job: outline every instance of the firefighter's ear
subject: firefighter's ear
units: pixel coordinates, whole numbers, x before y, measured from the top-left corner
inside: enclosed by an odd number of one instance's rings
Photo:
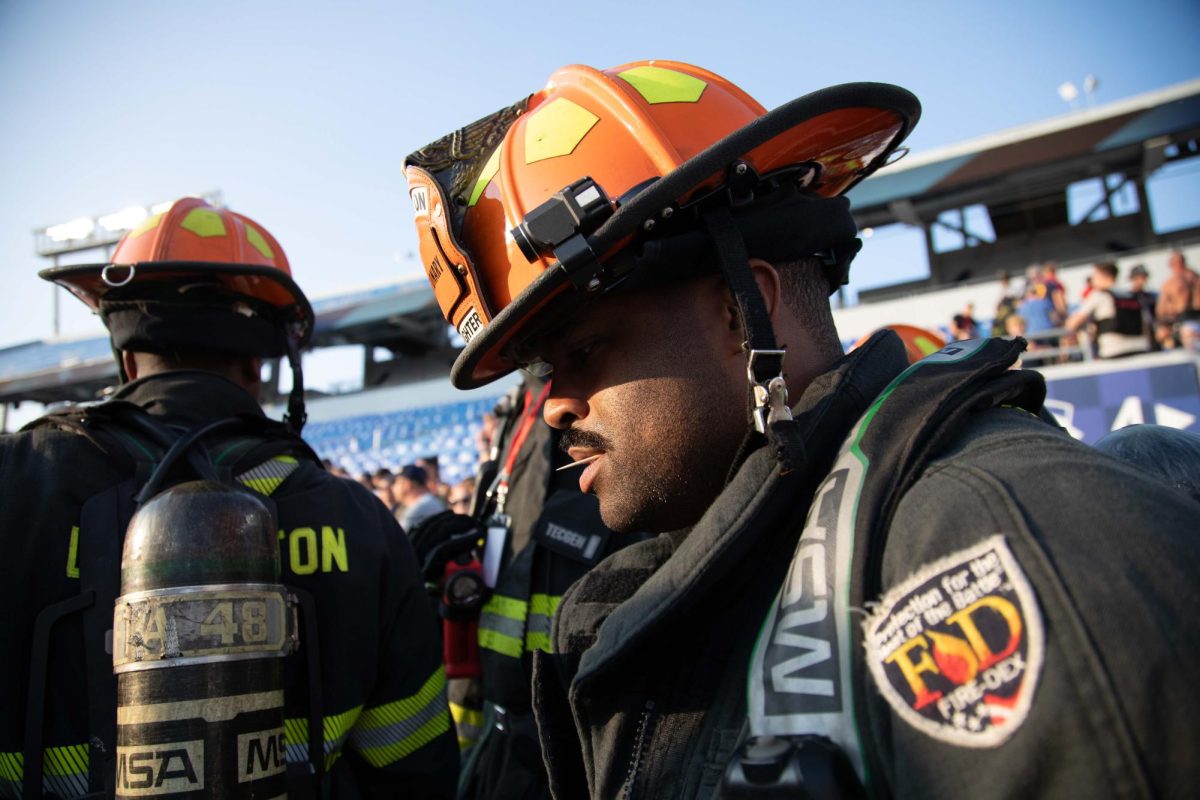
[[[768,315],[775,321],[776,310],[779,308],[782,292],[779,272],[773,264],[758,258],[751,258],[748,263],[763,299]]]
[[[262,380],[262,358],[252,356],[248,356],[236,360],[236,381],[255,394],[261,388]]]
[[[128,381],[132,381],[138,379],[138,366],[136,358],[136,354],[131,351],[120,351],[121,364]]]

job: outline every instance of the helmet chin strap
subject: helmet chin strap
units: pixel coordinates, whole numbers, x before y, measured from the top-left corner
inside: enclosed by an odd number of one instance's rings
[[[745,339],[743,347],[747,354],[748,401],[748,429],[730,469],[727,480],[731,479],[748,455],[767,441],[782,445],[777,436],[777,424],[790,422],[792,418],[783,371],[783,362],[786,351],[778,347],[774,331],[764,299],[754,278],[743,238],[728,206],[721,206],[704,213],[702,222],[718,253],[721,271],[736,301]],[[802,451],[779,454],[790,460],[804,460]],[[787,436],[786,451],[793,451],[798,442]]]
[[[306,422],[307,418],[304,402],[304,388],[301,357],[299,351],[298,344],[299,338],[289,330],[285,334],[287,357],[292,374],[292,386],[288,400],[288,409],[283,419],[289,430],[296,435],[300,434]]]

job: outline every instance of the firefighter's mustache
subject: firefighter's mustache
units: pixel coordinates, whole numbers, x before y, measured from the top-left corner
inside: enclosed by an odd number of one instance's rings
[[[567,429],[560,437],[559,446],[564,452],[568,452],[571,448],[581,448],[608,452],[613,449],[606,438],[594,432],[575,429]]]

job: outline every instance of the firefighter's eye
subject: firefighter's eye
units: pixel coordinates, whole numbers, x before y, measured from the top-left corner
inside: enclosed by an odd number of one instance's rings
[[[562,367],[568,367],[577,369],[585,367],[592,361],[597,348],[599,344],[599,340],[594,338],[589,338],[578,345],[574,346],[567,350],[563,359]]]

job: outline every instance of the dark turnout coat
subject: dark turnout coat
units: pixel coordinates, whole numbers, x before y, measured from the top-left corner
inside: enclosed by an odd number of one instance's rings
[[[270,497],[277,509],[283,584],[312,593],[317,605],[327,788],[339,796],[453,796],[459,754],[447,707],[438,635],[415,557],[405,534],[378,500],[354,482],[333,477],[311,460],[284,457],[266,469],[238,475],[238,479]],[[45,427],[0,438],[0,540],[6,557],[0,561],[0,638],[6,647],[0,667],[0,797],[18,797],[23,774],[21,759],[34,618],[48,605],[80,594],[81,565],[78,558],[81,507],[88,499],[129,476],[103,450],[78,433]],[[67,618],[53,630],[47,682],[44,788],[65,798],[86,792],[90,767],[95,761],[88,728],[88,661],[79,618]],[[262,415],[259,406],[243,389],[218,376],[181,370],[139,380],[122,387],[116,398],[138,405],[160,421],[187,428],[239,414]],[[303,653],[285,660],[285,732],[288,762],[307,761],[308,689]]]
[[[845,709],[848,724],[832,735],[857,765],[873,797],[1186,797],[1200,784],[1200,688],[1193,677],[1200,652],[1200,507],[1183,495],[1081,444],[1022,408],[1040,404],[1040,378],[1004,372],[1006,355],[975,385],[1010,387],[956,408],[912,377],[919,403],[883,421],[904,358],[896,341],[879,337],[812,383],[794,409],[813,465],[825,452],[814,514],[807,513],[811,491],[786,491],[768,447],[752,455],[696,527],[629,547],[603,562],[566,593],[553,626],[553,655],[540,655],[535,668],[535,710],[555,798],[647,798],[712,797],[754,714],[754,733],[796,733],[788,719],[826,724],[816,712]],[[888,509],[869,544],[859,541],[853,568],[876,576],[849,586],[830,649],[805,625],[840,601],[803,586],[817,576],[810,546],[834,542],[840,512],[872,513],[875,506]],[[886,421],[880,437],[912,436],[947,419],[933,449],[914,462],[912,446],[895,458],[918,464],[909,476],[877,455],[870,463],[869,423]],[[866,483],[855,505],[839,504],[834,490],[856,463],[884,473],[887,492]],[[821,561],[831,575],[838,562]]]

